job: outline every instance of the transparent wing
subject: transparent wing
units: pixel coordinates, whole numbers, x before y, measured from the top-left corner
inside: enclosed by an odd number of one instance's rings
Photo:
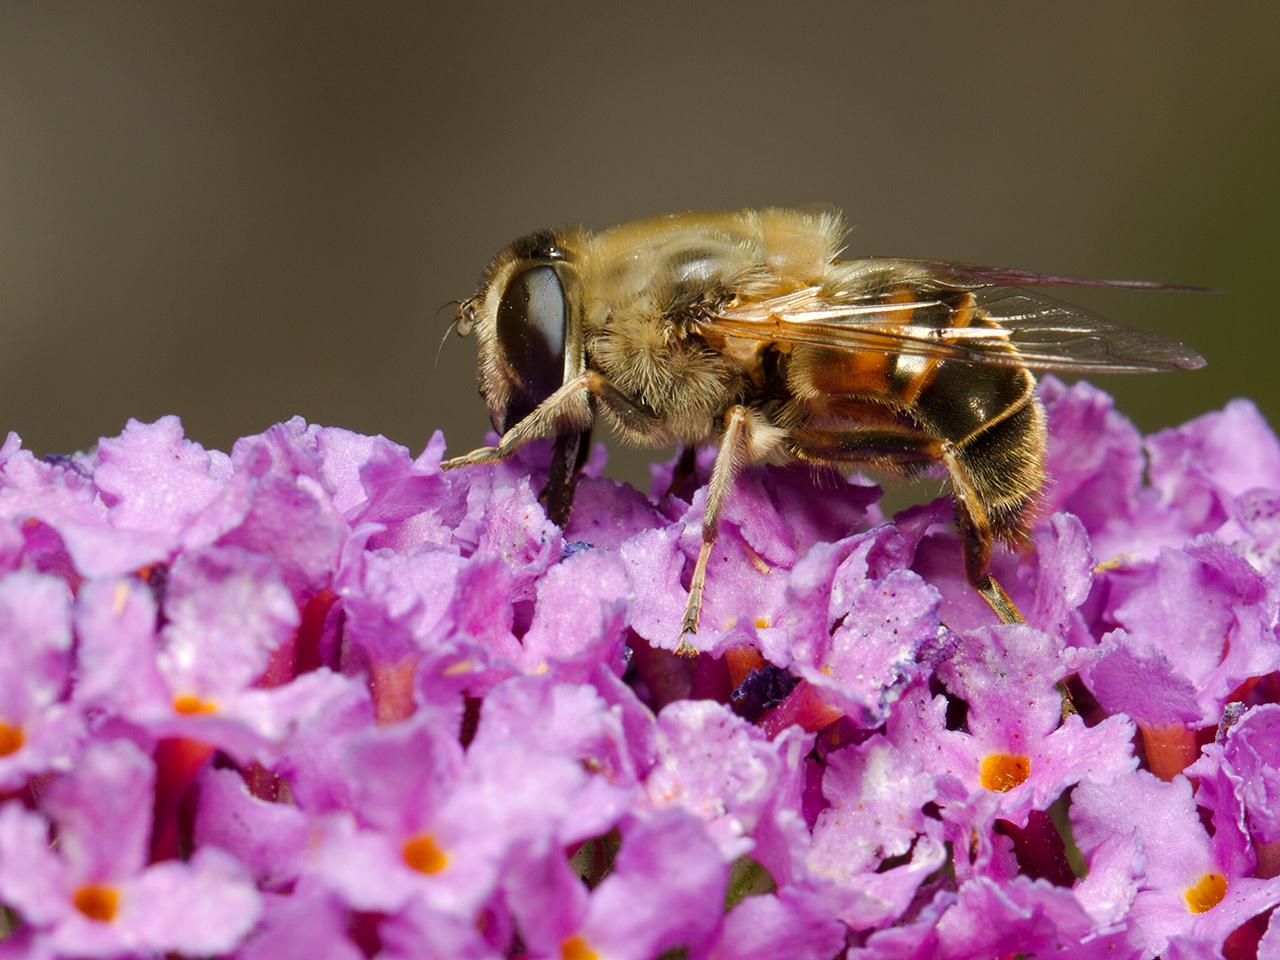
[[[931,261],[870,260],[849,262],[847,277],[833,288],[810,287],[781,296],[728,307],[709,318],[704,328],[727,336],[862,351],[912,354],[983,365],[1017,366],[1085,373],[1134,373],[1200,368],[1205,362],[1196,352],[1177,342],[1112,323],[1085,309],[1011,283],[1138,286],[1137,282],[1079,281],[1019,271]],[[1192,289],[1143,284],[1158,289]]]
[[[900,258],[872,258],[868,263],[896,264],[907,270],[916,269],[940,281],[968,288],[980,288],[986,286],[1073,286],[1179,292],[1223,292],[1219,289],[1136,280],[1105,280],[1076,278],[1035,272],[1018,268],[984,266],[966,263],[923,259],[919,260]]]

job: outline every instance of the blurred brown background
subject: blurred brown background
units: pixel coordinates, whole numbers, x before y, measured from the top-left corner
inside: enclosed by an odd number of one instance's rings
[[[1142,427],[1167,426],[1246,393],[1273,419],[1280,410],[1274,282],[1280,251],[1280,9],[1277,5],[1043,4],[626,5],[548,4],[6,3],[0,3],[0,421],[40,453],[83,448],[135,417],[180,413],[191,437],[218,447],[289,415],[386,435],[418,451],[434,427],[445,426],[455,452],[478,445],[488,421],[474,388],[474,344],[452,338],[432,363],[450,314],[435,307],[470,292],[487,258],[509,239],[538,226],[576,221],[598,228],[632,217],[685,208],[828,202],[842,207],[856,226],[850,250],[970,260],[1086,276],[1150,278],[1229,287],[1221,297],[1085,290],[1074,297],[1118,320],[1186,340],[1211,360],[1203,373],[1107,381]]]

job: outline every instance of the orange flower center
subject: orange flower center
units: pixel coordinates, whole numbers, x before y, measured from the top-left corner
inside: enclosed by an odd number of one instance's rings
[[[1194,913],[1203,913],[1212,909],[1220,903],[1226,894],[1228,886],[1227,877],[1217,872],[1204,874],[1196,883],[1185,890],[1184,895],[1190,911]]]
[[[25,736],[21,727],[10,725],[0,720],[0,757],[12,755],[22,748],[25,742]]]
[[[217,706],[214,702],[205,700],[193,694],[182,694],[173,699],[173,708],[178,714],[191,715],[217,712]]]
[[[1029,756],[997,753],[989,755],[982,760],[980,772],[980,782],[983,787],[994,792],[1006,792],[1024,783],[1030,775],[1031,763]]]
[[[402,849],[403,860],[411,869],[426,875],[432,875],[444,870],[448,863],[448,857],[430,834],[424,833],[406,840]]]
[[[586,940],[580,935],[574,935],[564,940],[561,945],[562,960],[599,960],[599,955],[589,947]]]
[[[80,913],[91,920],[104,923],[112,921],[118,912],[120,897],[119,891],[113,886],[90,884],[78,888],[73,897],[73,904]]]

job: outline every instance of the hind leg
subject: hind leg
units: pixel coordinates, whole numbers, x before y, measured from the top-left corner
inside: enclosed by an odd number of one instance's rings
[[[990,560],[994,539],[989,527],[977,524],[969,505],[974,502],[972,494],[963,497],[955,478],[956,472],[951,463],[947,463],[955,492],[957,522],[963,546],[966,578],[996,615],[1002,623],[1025,623],[1025,619],[1001,585],[990,573]]]
[[[799,460],[832,465],[861,463],[884,468],[896,468],[930,462],[941,462],[948,471],[956,506],[957,523],[963,544],[965,576],[1004,624],[1026,622],[1011,599],[990,573],[990,557],[995,541],[1019,542],[1025,539],[1025,527],[1038,485],[1018,481],[1022,474],[1007,475],[1003,464],[986,462],[994,447],[1007,446],[1029,426],[1017,412],[1009,418],[1007,427],[1002,420],[957,443],[940,440],[923,432],[899,428],[860,429],[844,431],[792,430],[792,452]],[[1034,429],[1038,411],[1033,408],[1028,415]]]
[[[1042,486],[1043,415],[1032,396],[1025,402],[961,440],[942,444],[941,459],[947,469],[954,491],[958,524],[963,544],[966,577],[1003,623],[1026,622],[1006,592],[990,574],[990,557],[997,540],[1016,546],[1027,543],[1034,508]]]
[[[883,467],[899,467],[916,463],[941,461],[948,470],[956,504],[957,521],[963,544],[966,577],[1003,623],[1025,622],[1015,605],[988,570],[994,541],[1003,535],[995,531],[985,506],[998,491],[979,487],[985,477],[971,469],[963,446],[939,440],[921,432],[902,429],[865,429],[842,431],[801,430],[793,431],[792,453],[800,460],[829,464],[863,463]]]

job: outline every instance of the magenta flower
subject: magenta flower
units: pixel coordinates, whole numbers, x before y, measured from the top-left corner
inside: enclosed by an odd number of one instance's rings
[[[243,760],[267,758],[299,725],[302,717],[327,710],[351,694],[348,682],[327,671],[315,671],[271,690],[253,684],[267,669],[274,653],[295,634],[300,614],[274,563],[264,557],[235,548],[215,547],[185,553],[167,577],[163,607],[157,608],[152,589],[132,578],[88,581],[81,589],[75,612],[79,640],[79,669],[72,700],[86,712],[105,712],[135,725],[152,737],[184,737],[216,746]],[[157,630],[158,617],[168,621]]]
[[[42,813],[27,811],[14,801],[0,808],[0,898],[18,910],[46,945],[61,955],[92,957],[154,951],[208,954],[230,950],[252,930],[261,912],[260,895],[238,861],[215,847],[198,849],[188,862],[169,861],[146,866],[154,776],[151,761],[128,740],[95,742],[78,760],[75,771],[55,779],[41,801]],[[56,850],[48,842],[50,828],[56,830]]]
[[[702,818],[727,863],[755,848],[752,837],[762,817],[770,810],[773,794],[783,789],[788,773],[784,758],[759,729],[736,716],[726,707],[707,700],[672,702],[657,717],[655,762],[644,780],[645,795],[654,808],[680,807]]]
[[[1198,776],[1197,802],[1212,812],[1215,835],[1232,836],[1257,856],[1259,874],[1268,877],[1280,875],[1280,704],[1269,703],[1252,707],[1236,720],[1228,714],[1228,722],[1234,720],[1217,742],[1207,745],[1198,760],[1187,769],[1188,776]]]
[[[628,821],[621,830],[621,843],[611,871],[594,889],[588,889],[556,853],[514,866],[505,883],[513,895],[515,917],[536,957],[607,957],[622,960],[646,960],[681,945],[703,956],[723,920],[723,904],[729,871],[700,821],[680,811],[670,809],[651,818]]]
[[[1122,661],[1136,657],[1152,662],[1139,675],[1149,675],[1165,687],[1180,681],[1193,692],[1183,703],[1179,717],[1198,726],[1215,725],[1230,694],[1249,678],[1268,674],[1280,667],[1280,648],[1275,635],[1276,603],[1265,577],[1228,546],[1213,539],[1198,538],[1179,550],[1163,549],[1154,562],[1115,578],[1111,591],[1112,616],[1125,633],[1115,653]],[[1124,709],[1140,722],[1150,722],[1131,694],[1121,707],[1110,699],[1123,696],[1121,669],[1109,669],[1109,656],[1103,655],[1088,671],[1091,689],[1107,709]]]
[[[1145,771],[1135,771],[1104,787],[1084,784],[1073,795],[1071,824],[1080,849],[1087,858],[1101,854],[1096,870],[1127,875],[1121,884],[1132,898],[1125,915],[1135,941],[1145,953],[1159,954],[1176,935],[1219,948],[1238,926],[1280,902],[1280,878],[1262,879],[1251,876],[1256,863],[1247,842],[1230,831],[1208,832],[1197,817],[1189,782],[1183,777],[1166,784]]]
[[[923,881],[941,867],[946,859],[940,823],[924,813],[924,806],[936,801],[938,794],[934,778],[910,757],[897,750],[879,733],[859,745],[843,748],[829,755],[821,787],[827,806],[817,815],[806,860],[810,880],[832,906],[834,915],[854,928],[877,928],[902,916]]]
[[[536,443],[505,464],[441,473],[442,435],[416,456],[387,440],[288,420],[219,454],[185,439],[177,418],[134,423],[85,454],[37,459],[10,435],[0,460],[0,959],[153,955],[495,960],[806,960],[1052,956],[1075,958],[1280,958],[1273,908],[1280,903],[1280,441],[1245,401],[1145,439],[1098,389],[1046,379],[1040,388],[1050,423],[1049,484],[1028,552],[996,556],[993,569],[1028,621],[1001,627],[965,580],[947,497],[885,518],[873,485],[777,467],[745,470],[727,504],[710,566],[696,657],[675,654],[698,541],[711,451],[701,451],[694,480],[680,483],[673,462],[655,466],[653,496],[600,476],[603,453],[590,457],[567,529],[552,524],[538,501],[550,450]]]
[[[20,789],[32,776],[68,766],[80,733],[80,715],[64,700],[73,664],[70,614],[71,596],[64,582],[49,575],[17,571],[0,579],[0,682],[0,791]]]
[[[948,698],[918,686],[889,720],[888,736],[898,749],[936,777],[946,777],[956,785],[941,802],[945,819],[952,805],[966,829],[975,825],[967,820],[973,809],[967,799],[977,795],[989,801],[985,814],[1022,827],[1032,811],[1044,811],[1069,787],[1084,780],[1106,784],[1133,769],[1137,762],[1132,753],[1133,725],[1122,716],[1107,717],[1091,728],[1077,714],[1062,719],[1061,696],[1053,684],[1065,670],[1056,664],[1058,654],[1050,637],[1028,626],[1012,625],[962,635],[953,655],[938,668],[938,677],[954,697],[967,706],[964,728],[948,729]]]

